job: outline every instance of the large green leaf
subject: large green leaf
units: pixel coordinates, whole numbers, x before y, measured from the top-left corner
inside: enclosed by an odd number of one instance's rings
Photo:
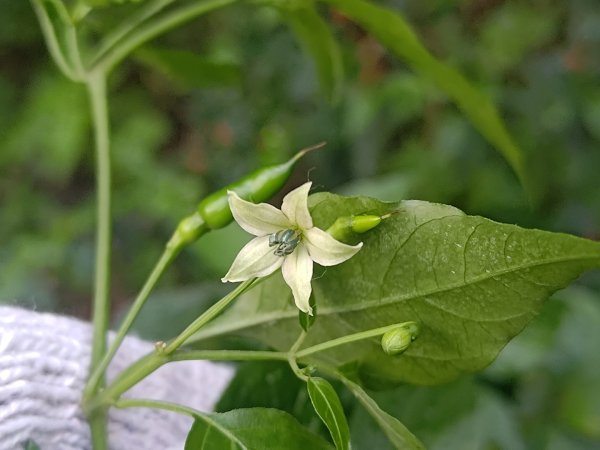
[[[362,197],[345,198],[331,194],[317,194],[309,198],[316,226],[326,228],[339,216],[361,213],[397,212],[361,238],[365,241],[362,250],[348,262],[325,270],[316,269],[313,287],[319,314],[304,343],[304,347],[352,333],[411,320],[421,323],[420,337],[400,356],[386,356],[375,339],[357,342],[320,353],[317,360],[335,365],[356,362],[362,366],[361,375],[372,380],[429,384],[444,382],[462,373],[479,370],[488,365],[511,338],[520,332],[537,313],[550,294],[570,283],[584,271],[600,266],[600,243],[564,234],[524,229],[517,226],[497,223],[481,217],[468,216],[453,207],[419,201],[388,203]],[[255,337],[277,349],[288,350],[300,331],[290,292],[277,273],[238,300],[232,308],[196,335],[196,340],[223,333],[232,332]]]
[[[404,61],[415,71],[433,80],[457,105],[469,118],[482,135],[504,156],[518,175],[524,180],[523,154],[506,129],[496,109],[490,99],[470,83],[457,71],[435,58],[420,42],[417,36],[406,21],[396,11],[361,0],[323,0],[354,20],[375,36],[381,43]]]
[[[237,450],[256,450],[271,449],[304,450],[308,449],[321,450],[329,450],[333,449],[324,439],[312,433],[298,423],[293,417],[286,413],[275,409],[259,408],[240,409],[224,413],[211,414],[205,418],[197,418],[188,435],[185,446],[185,450],[220,450],[224,449]]]

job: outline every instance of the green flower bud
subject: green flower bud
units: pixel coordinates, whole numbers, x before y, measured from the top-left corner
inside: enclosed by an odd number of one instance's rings
[[[382,336],[381,343],[382,348],[385,353],[392,356],[402,354],[418,336],[419,332],[419,325],[415,322],[406,322],[401,324],[397,327],[387,332]]]
[[[359,215],[357,216],[352,216],[351,221],[351,228],[353,232],[358,233],[363,233],[370,230],[380,224],[382,217],[375,215]]]
[[[390,217],[391,213],[382,216],[374,215],[355,215],[338,217],[334,223],[325,231],[336,239],[343,242],[348,241],[356,234],[362,234],[374,228],[380,224],[382,220]]]

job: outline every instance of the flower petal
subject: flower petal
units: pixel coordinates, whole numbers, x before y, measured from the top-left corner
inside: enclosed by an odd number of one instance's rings
[[[281,267],[284,258],[274,255],[273,250],[268,244],[269,238],[268,236],[253,238],[249,243],[244,246],[236,257],[231,267],[226,275],[222,278],[222,282],[233,282],[244,281],[256,277],[264,277],[269,275]]]
[[[362,246],[362,243],[352,246],[340,242],[324,231],[318,228],[314,227],[304,231],[303,235],[305,244],[312,260],[323,266],[331,266],[339,264],[347,260],[356,254]]]
[[[265,203],[255,204],[242,199],[234,191],[228,191],[228,201],[234,218],[241,227],[248,232],[256,236],[265,236],[290,227],[290,223],[282,212],[273,206]]]
[[[308,182],[290,192],[284,197],[281,210],[287,217],[291,223],[296,225],[303,230],[313,228],[313,222],[309,212],[307,203],[308,199],[308,194],[312,184],[312,182]]]
[[[311,292],[311,282],[313,270],[313,263],[305,246],[300,244],[293,253],[285,257],[282,267],[282,275],[287,285],[291,288],[294,298],[296,306],[305,313],[312,315],[312,309],[309,304]]]

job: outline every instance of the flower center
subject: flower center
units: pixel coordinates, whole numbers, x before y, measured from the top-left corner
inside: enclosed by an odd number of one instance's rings
[[[300,234],[295,230],[289,229],[285,229],[272,234],[269,237],[269,247],[276,247],[273,253],[277,256],[286,256],[292,253],[300,242],[301,238]]]

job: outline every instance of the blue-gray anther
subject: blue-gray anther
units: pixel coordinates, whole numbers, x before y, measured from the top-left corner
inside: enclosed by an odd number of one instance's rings
[[[300,237],[295,230],[288,229],[282,230],[272,234],[269,237],[269,246],[271,247],[276,246],[274,253],[277,256],[286,256],[292,253],[300,242]]]

